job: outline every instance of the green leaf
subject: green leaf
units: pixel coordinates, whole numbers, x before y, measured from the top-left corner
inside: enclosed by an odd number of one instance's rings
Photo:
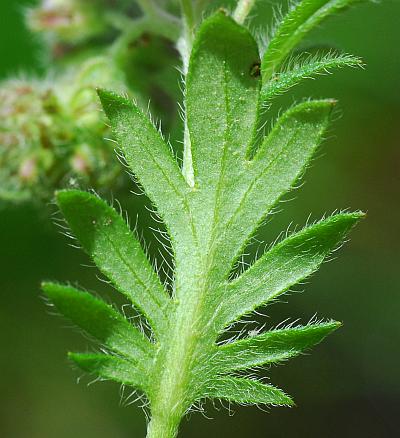
[[[220,378],[212,383],[207,391],[207,397],[214,398],[225,399],[229,401],[241,404],[264,404],[276,406],[293,406],[293,400],[281,390],[271,385],[264,384],[256,380],[241,378],[227,377],[225,378]]]
[[[72,231],[85,250],[92,258],[98,267],[113,283],[118,290],[130,299],[149,321],[156,335],[160,335],[167,322],[166,314],[170,305],[169,297],[151,266],[139,242],[129,229],[122,217],[111,207],[98,197],[78,190],[66,190],[56,193],[57,202]]]
[[[230,272],[233,262],[240,254],[246,242],[255,231],[259,224],[278,201],[294,184],[302,174],[320,142],[328,124],[332,108],[335,102],[331,100],[321,100],[302,103],[292,108],[281,116],[269,135],[265,139],[252,160],[248,160],[244,164],[245,171],[240,180],[236,182],[235,190],[227,203],[229,210],[228,220],[220,224],[218,231],[218,241],[217,245],[219,258],[226,262],[225,269]]]
[[[363,0],[301,0],[293,5],[283,19],[276,28],[273,36],[269,43],[266,51],[263,57],[261,67],[263,83],[269,81],[273,75],[291,51],[304,39],[306,35],[324,19],[331,15]]]
[[[102,354],[72,353],[68,354],[69,359],[85,372],[92,374],[104,379],[111,380],[127,385],[146,390],[148,386],[148,375],[146,374],[146,370],[141,370],[136,368],[135,364],[123,359],[113,356]]]
[[[111,127],[128,164],[133,173],[143,187],[146,193],[154,204],[170,232],[173,239],[181,238],[185,233],[191,233],[187,219],[190,214],[188,208],[186,197],[189,188],[168,146],[150,120],[132,101],[113,93],[103,90],[98,90],[103,108],[111,123]]]
[[[219,347],[213,359],[216,364],[216,369],[221,373],[226,373],[238,370],[243,370],[257,366],[278,362],[298,355],[303,351],[319,343],[329,334],[338,328],[341,324],[337,322],[333,322],[314,324],[290,328],[268,331],[259,335],[250,337],[223,345]]]
[[[297,63],[289,65],[284,71],[275,73],[271,79],[271,80],[263,84],[261,91],[261,99],[265,105],[266,103],[274,97],[285,92],[293,86],[298,84],[301,80],[315,77],[317,75],[327,73],[332,69],[337,68],[341,68],[346,66],[351,67],[359,67],[363,65],[361,59],[350,55],[344,54],[338,55],[330,53],[320,58],[315,56],[305,60],[301,60]]]
[[[353,226],[364,216],[360,213],[346,213],[334,215],[314,225],[308,227],[282,241],[267,252],[239,277],[224,287],[221,293],[223,300],[219,307],[216,325],[221,328],[245,314],[254,310],[258,307],[267,303],[288,290],[292,286],[300,282],[316,271],[325,258],[339,246]]]
[[[129,357],[134,360],[144,362],[149,362],[149,360],[154,353],[154,347],[145,337],[140,331],[127,321],[124,317],[103,301],[94,297],[90,294],[72,287],[58,284],[46,282],[42,284],[42,289],[47,296],[53,303],[58,311],[107,347],[116,352]]]
[[[267,136],[260,138],[265,130],[256,131],[264,112],[260,107],[263,99],[283,91],[305,76],[318,74],[327,68],[356,63],[355,58],[309,58],[306,63],[292,64],[291,71],[281,69],[282,62],[308,31],[329,14],[357,0],[304,0],[292,9],[277,29],[263,60],[263,95],[260,99],[259,51],[249,32],[220,11],[200,24],[192,42],[191,27],[186,29],[187,47],[180,47],[186,54],[192,48],[185,84],[184,144],[183,165],[181,170],[167,144],[147,116],[127,99],[105,91],[99,92],[102,103],[129,166],[164,221],[172,241],[173,270],[172,293],[170,297],[152,268],[136,238],[116,212],[93,195],[75,191],[59,192],[58,202],[73,231],[101,270],[134,304],[148,318],[157,339],[150,352],[151,360],[134,360],[123,343],[126,336],[132,343],[128,346],[135,350],[137,334],[104,305],[88,297],[84,313],[80,294],[55,296],[66,314],[106,344],[115,355],[71,355],[71,359],[84,369],[103,378],[109,378],[143,389],[148,397],[152,417],[148,427],[148,438],[176,436],[180,420],[195,402],[205,398],[219,398],[246,404],[293,405],[292,400],[279,389],[246,376],[238,377],[236,372],[289,358],[316,344],[339,325],[335,322],[271,331],[225,345],[217,345],[220,335],[228,325],[274,299],[314,272],[331,252],[337,248],[352,227],[362,215],[358,213],[338,214],[306,228],[277,244],[237,278],[232,279],[232,267],[261,223],[280,199],[300,178],[326,132],[334,100],[321,100],[304,102],[288,110],[278,120]],[[192,15],[191,1],[183,0],[184,10]],[[279,70],[279,78],[272,84],[269,79]]]
[[[198,226],[201,230],[200,237],[206,247],[211,238],[215,223],[219,221],[224,209],[221,204],[229,201],[227,197],[236,178],[242,170],[242,161],[255,133],[258,94],[260,85],[259,77],[254,73],[254,67],[260,61],[257,46],[250,32],[220,11],[203,22],[198,32],[192,51],[186,83],[186,97],[187,119],[190,137],[196,195],[194,200],[197,211]]]

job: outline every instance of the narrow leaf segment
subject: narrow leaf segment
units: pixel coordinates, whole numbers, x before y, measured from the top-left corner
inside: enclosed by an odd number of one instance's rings
[[[340,245],[349,231],[363,215],[362,213],[349,213],[335,215],[303,230],[287,238],[267,252],[252,266],[238,278],[224,286],[221,294],[224,298],[219,307],[216,323],[219,328],[236,320],[245,314],[253,311],[258,307],[266,304],[315,272],[326,257]]]
[[[293,49],[307,36],[307,34],[326,18],[362,0],[302,0],[292,5],[287,14],[276,27],[274,34],[263,57],[261,71],[262,69],[263,82],[269,81],[274,73]]]
[[[145,371],[136,368],[135,364],[120,358],[103,354],[69,353],[68,357],[73,362],[82,370],[90,374],[97,376],[106,380],[111,380],[140,389],[144,391],[148,390],[149,385],[149,381]]]
[[[122,217],[111,207],[105,202],[96,196],[88,193],[75,190],[59,191],[56,196],[58,205],[72,231],[87,253],[93,260],[101,271],[112,281],[116,288],[128,298],[146,317],[153,325],[153,329],[159,334],[162,326],[166,324],[165,315],[170,304],[168,295],[150,264],[139,242],[130,230]]]
[[[241,378],[227,377],[219,380],[210,387],[206,395],[211,398],[224,399],[240,404],[264,404],[276,406],[292,406],[294,401],[281,390],[271,385],[263,384],[256,380]]]
[[[55,306],[57,310],[105,346],[117,353],[142,362],[148,361],[153,353],[154,347],[145,337],[140,331],[131,324],[119,313],[103,301],[94,297],[87,292],[78,290],[72,287],[53,283],[42,283],[42,290]]]
[[[218,371],[224,373],[239,370],[245,370],[254,367],[283,361],[299,354],[322,341],[328,334],[340,327],[340,323],[334,322],[323,323],[284,329],[268,331],[259,335],[226,344],[219,347],[214,358],[217,365],[216,367]]]
[[[303,60],[300,59],[298,62],[292,62],[283,71],[275,73],[269,81],[263,84],[261,92],[261,98],[264,105],[269,103],[271,99],[285,92],[292,87],[296,85],[304,79],[311,79],[318,75],[328,73],[333,69],[345,67],[361,67],[363,64],[360,58],[355,57],[351,55],[342,55],[328,54],[322,57],[314,57]]]

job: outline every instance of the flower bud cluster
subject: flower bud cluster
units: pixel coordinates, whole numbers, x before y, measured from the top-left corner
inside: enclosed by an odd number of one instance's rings
[[[104,57],[94,57],[85,62],[79,70],[71,70],[55,80],[48,79],[44,81],[28,80],[12,80],[4,82],[0,88],[0,197],[7,198],[33,197],[45,199],[51,197],[54,188],[75,184],[97,188],[110,184],[118,184],[122,177],[121,169],[116,160],[112,143],[105,140],[110,134],[96,94],[96,87],[113,87],[125,92],[123,75]]]
[[[42,0],[39,6],[29,10],[27,14],[27,23],[30,29],[36,32],[44,32],[54,40],[58,42],[76,44],[103,33],[106,29],[106,22],[104,16],[104,9],[101,4],[103,2],[99,0]]]
[[[105,117],[101,111],[95,87],[101,87],[132,95],[143,110],[150,106],[152,113],[159,117],[163,114],[163,121],[169,132],[180,132],[181,123],[176,115],[175,103],[179,94],[179,74],[176,69],[177,61],[173,43],[162,35],[143,27],[143,22],[151,22],[142,1],[137,3],[133,0],[39,0],[38,5],[28,10],[26,14],[26,22],[31,31],[42,35],[50,55],[52,72],[43,80],[29,78],[0,81],[0,199],[37,199],[46,201],[52,197],[55,190],[72,184],[97,189],[116,189],[123,186],[125,173],[117,163],[112,142],[104,140],[112,136]],[[159,1],[158,7],[168,10],[174,2],[170,0]]]

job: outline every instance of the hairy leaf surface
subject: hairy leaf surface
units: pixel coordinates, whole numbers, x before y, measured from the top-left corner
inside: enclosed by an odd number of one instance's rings
[[[105,90],[97,90],[104,109],[111,123],[112,128],[124,155],[127,163],[152,201],[174,237],[179,233],[187,232],[187,220],[188,210],[186,198],[188,187],[182,175],[178,165],[165,141],[149,119],[134,103],[127,99]]]
[[[331,69],[345,67],[362,67],[362,61],[358,58],[351,55],[340,55],[328,54],[320,58],[315,57],[305,61],[300,60],[299,62],[292,67],[288,68],[281,72],[275,73],[271,80],[263,84],[261,92],[261,98],[264,104],[268,103],[272,98],[283,93],[304,79],[314,78],[315,76],[320,74],[329,73]]]
[[[242,378],[226,377],[213,382],[213,386],[208,389],[207,395],[208,397],[228,400],[240,404],[266,404],[278,406],[292,406],[294,401],[281,390],[271,385],[264,384],[256,380]]]
[[[252,311],[258,307],[267,303],[286,291],[291,287],[300,282],[316,271],[327,255],[337,248],[350,230],[363,215],[359,213],[336,214],[287,238],[267,252],[255,263],[238,278],[224,286],[221,293],[223,300],[219,307],[215,323],[218,328],[238,319],[244,314]]]
[[[259,59],[257,45],[249,32],[222,13],[218,13],[203,24],[193,47],[187,79],[186,102],[188,117],[188,124],[193,162],[195,187],[199,192],[195,200],[203,239],[211,238],[215,224],[222,220],[224,209],[221,205],[230,201],[235,180],[244,172],[242,163],[248,147],[253,138],[257,113],[258,97],[260,82],[259,77],[252,72]]]
[[[80,368],[90,374],[92,374],[104,379],[111,380],[138,388],[144,391],[148,390],[148,377],[145,369],[138,369],[135,364],[120,358],[103,354],[69,353],[68,357]]]
[[[226,257],[226,271],[230,270],[234,261],[239,255],[247,241],[255,231],[260,223],[283,195],[290,189],[302,174],[318,146],[327,127],[332,108],[335,102],[331,100],[321,100],[302,103],[290,109],[280,117],[270,134],[264,140],[252,159],[243,163],[246,172],[242,179],[237,182],[237,189],[229,206],[229,219],[219,227],[218,252],[220,257]]]
[[[305,101],[284,111],[267,134],[257,128],[265,112],[262,104],[306,77],[312,77],[330,68],[359,64],[358,59],[345,55],[309,58],[284,70],[281,63],[314,26],[331,13],[342,9],[357,0],[304,0],[291,8],[278,27],[263,58],[260,77],[259,50],[250,32],[221,11],[204,20],[194,38],[185,83],[185,121],[183,165],[181,169],[166,142],[149,117],[132,102],[111,92],[100,90],[99,96],[130,170],[141,185],[165,224],[172,244],[173,271],[171,296],[166,290],[135,235],[116,211],[96,196],[75,190],[57,192],[57,202],[73,233],[101,271],[121,293],[125,295],[147,320],[146,335],[118,312],[97,298],[69,286],[45,283],[44,290],[58,310],[99,341],[109,354],[70,353],[71,360],[84,370],[103,379],[109,379],[140,389],[147,396],[152,416],[148,429],[148,438],[172,438],[176,436],[179,422],[193,404],[209,397],[242,404],[294,405],[292,399],[281,390],[254,378],[249,372],[252,368],[288,360],[317,344],[340,325],[335,321],[267,331],[253,330],[242,339],[221,345],[221,340],[232,334],[228,328],[259,307],[267,304],[315,272],[326,258],[342,244],[350,230],[362,216],[360,212],[335,214],[286,238],[261,255],[249,268],[237,275],[233,267],[262,222],[281,198],[291,189],[303,174],[325,134],[335,101],[331,99]]]
[[[54,304],[58,311],[107,347],[116,352],[129,357],[134,360],[144,362],[148,361],[154,349],[153,345],[148,341],[140,331],[127,321],[124,317],[103,301],[94,297],[90,294],[72,287],[53,283],[42,283],[42,289],[47,296]]]
[[[165,323],[165,314],[170,303],[168,295],[146,257],[140,244],[120,215],[112,207],[96,196],[88,193],[75,190],[66,190],[57,193],[57,202],[72,231],[87,253],[91,256],[98,267],[113,283],[119,291],[128,297],[143,313],[153,325],[158,334]]]
[[[302,0],[294,3],[287,14],[278,25],[263,57],[261,66],[263,82],[269,81],[272,75],[277,69],[292,50],[304,39],[307,34],[323,20],[333,14],[345,9],[350,6],[363,0]]]
[[[217,370],[224,373],[239,370],[243,370],[262,365],[278,362],[298,355],[305,350],[319,343],[329,334],[340,326],[340,323],[334,321],[332,322],[268,331],[259,335],[253,336],[226,344],[219,347],[214,359],[217,364]]]

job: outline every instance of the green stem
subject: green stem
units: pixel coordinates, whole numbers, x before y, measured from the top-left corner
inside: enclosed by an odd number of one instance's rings
[[[242,24],[243,24],[251,10],[254,7],[256,0],[239,0],[236,8],[234,12],[233,17],[237,23]]]
[[[181,32],[181,27],[179,22],[175,17],[167,15],[161,15],[153,16],[145,15],[139,18],[133,20],[125,16],[117,14],[109,14],[108,19],[111,25],[122,31],[121,35],[117,39],[111,47],[111,53],[115,58],[118,63],[122,63],[126,56],[126,50],[130,43],[138,39],[143,33],[148,32],[168,39],[174,42],[178,39]]]
[[[188,127],[185,118],[184,135],[184,146],[183,159],[182,172],[184,177],[186,181],[190,187],[194,187],[195,183],[194,178],[194,173],[192,157],[190,138]]]
[[[197,22],[201,21],[203,14],[208,6],[211,2],[213,0],[197,0],[194,5],[195,14],[196,16]]]
[[[132,28],[139,22],[145,21],[148,27],[147,30],[153,33],[164,37],[174,42],[179,38],[181,30],[181,24],[179,18],[165,11],[153,3],[152,1],[146,0],[139,2],[143,13],[141,17],[133,20],[125,15],[117,12],[109,12],[107,15],[108,20],[112,26],[124,32],[128,31]]]
[[[195,21],[195,15],[192,2],[191,0],[180,0],[183,24],[183,35],[178,45],[179,50],[181,54],[183,62],[183,71],[185,75],[187,72],[190,55],[193,43],[196,22]]]
[[[174,317],[176,321],[176,325],[167,342],[165,349],[157,360],[158,367],[159,385],[153,397],[151,397],[151,420],[148,426],[147,434],[147,438],[175,438],[178,432],[179,425],[186,409],[190,406],[185,405],[185,389],[187,384],[188,370],[194,341],[192,331],[183,329],[188,322],[184,319],[190,311],[183,314],[176,309],[177,313]],[[165,367],[165,363],[174,363],[173,367]]]
[[[198,334],[201,330],[199,324],[202,306],[201,295],[196,293],[190,294],[183,285],[182,288],[183,299],[178,303],[174,314],[171,318],[176,322],[165,346],[165,349],[157,359],[157,375],[160,379],[158,387],[151,399],[151,420],[148,427],[147,438],[175,438],[182,418],[192,402],[187,396],[187,390],[190,372],[193,360],[193,354],[199,342]],[[189,287],[191,292],[198,292],[193,290],[190,279],[186,284],[191,284]],[[203,291],[204,286],[201,281],[197,286]],[[166,363],[175,364],[170,367],[165,367]]]
[[[183,67],[183,72],[186,76],[188,69],[190,55],[193,43],[196,24],[196,15],[193,7],[192,0],[180,0],[181,9],[184,27],[184,32],[180,42],[179,42],[178,47],[182,57]],[[189,186],[194,187],[194,174],[192,160],[191,148],[189,132],[188,130],[186,117],[185,115],[184,128],[184,148],[182,172]]]
[[[126,52],[128,47],[131,42],[137,40],[148,28],[148,22],[147,18],[143,17],[132,21],[133,20],[127,19],[125,25],[125,29],[121,35],[117,38],[110,48],[110,54],[114,59],[117,65],[123,66],[126,58]],[[118,21],[118,25],[124,24],[122,22]],[[114,16],[113,19],[114,22]]]
[[[195,23],[195,17],[193,5],[191,0],[180,0],[181,9],[184,22],[189,34],[191,41],[193,38]]]
[[[147,433],[146,438],[176,438],[178,431],[179,420],[177,421],[170,416],[167,412],[161,413],[156,413],[152,410],[152,417],[147,429]]]
[[[179,37],[181,30],[181,25],[178,19],[172,15],[165,13],[155,16],[149,18],[149,31],[155,35],[159,35],[168,39],[172,41],[172,42],[176,42]]]
[[[158,14],[160,9],[156,3],[152,0],[137,0],[137,2],[139,6],[143,12],[144,13],[151,16],[156,15]]]

